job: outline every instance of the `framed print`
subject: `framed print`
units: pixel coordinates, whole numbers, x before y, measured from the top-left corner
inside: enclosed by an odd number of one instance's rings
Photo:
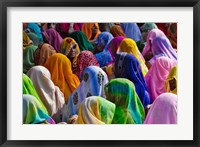
[[[1,107],[0,115],[1,129],[1,145],[4,146],[64,146],[156,146],[199,146],[199,114],[198,110],[199,84],[199,69],[198,65],[199,61],[199,30],[200,20],[199,18],[200,4],[199,0],[175,0],[165,1],[151,0],[153,1],[139,0],[126,1],[118,0],[113,1],[111,0],[86,0],[82,1],[78,0],[50,0],[46,1],[42,0],[34,0],[30,1],[20,0],[6,0],[0,2],[1,18],[0,16],[1,25],[0,30],[1,34],[0,40],[1,54],[0,52],[1,84],[1,97],[0,101]],[[112,23],[116,25],[123,23],[129,24],[133,22],[138,25],[140,30],[142,25],[149,22],[157,24],[175,24],[176,42],[172,48],[176,48],[177,58],[177,93],[176,117],[177,122],[173,124],[142,124],[128,124],[124,125],[120,124],[108,124],[102,125],[92,124],[88,125],[62,124],[57,124],[53,125],[47,124],[25,124],[23,119],[24,109],[22,98],[23,92],[23,79],[22,75],[24,71],[23,51],[20,46],[24,47],[23,36],[24,26],[31,23],[37,23],[45,30],[42,24],[52,25],[60,23],[76,24],[92,23],[96,21],[98,25]],[[53,82],[63,94],[63,102],[65,99],[65,91]],[[86,81],[88,80],[88,76],[79,77]],[[44,33],[41,33],[46,40],[49,36]],[[78,101],[77,97],[73,96],[73,103]],[[56,45],[48,42],[56,51]],[[43,123],[49,123],[50,116],[47,120],[41,122]],[[33,50],[41,49],[40,44]],[[98,73],[98,80],[102,78]],[[45,67],[48,68],[46,62],[45,58]],[[65,41],[69,43],[72,39]],[[121,48],[117,51],[123,52]],[[61,47],[58,47],[57,54]],[[65,36],[70,37],[70,33]],[[92,29],[95,30],[95,24]],[[82,45],[78,44],[80,49]],[[68,56],[65,51],[64,55]]]

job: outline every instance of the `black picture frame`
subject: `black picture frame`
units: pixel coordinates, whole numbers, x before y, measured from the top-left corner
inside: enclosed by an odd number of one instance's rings
[[[83,0],[85,1],[77,0],[30,0],[32,1],[24,0],[1,0],[0,5],[0,20],[1,24],[0,31],[0,77],[0,92],[1,96],[0,101],[0,145],[3,146],[139,146],[143,147],[146,146],[153,147],[157,146],[184,147],[195,147],[199,146],[199,125],[200,121],[199,110],[198,106],[199,102],[199,80],[200,50],[200,42],[199,38],[200,34],[200,4],[199,0],[150,0],[152,1],[144,0]],[[71,141],[54,141],[38,140],[34,141],[14,140],[7,140],[7,79],[9,78],[7,75],[7,26],[7,8],[10,7],[64,7],[62,6],[91,7],[193,7],[193,25],[194,39],[193,70],[194,91],[193,100],[193,116],[194,120],[193,127],[193,140],[189,141],[185,140],[181,141],[177,140],[154,140],[150,141],[146,140],[136,141],[131,141],[113,140],[115,141],[107,140],[109,141],[101,140],[87,140],[83,141],[79,140]],[[186,131],[182,133],[187,133]]]

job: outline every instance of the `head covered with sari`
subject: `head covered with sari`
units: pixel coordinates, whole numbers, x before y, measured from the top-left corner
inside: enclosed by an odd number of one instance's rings
[[[80,82],[78,78],[75,74],[72,73],[71,64],[70,60],[64,55],[60,53],[55,53],[57,54],[54,54],[50,57],[49,57],[44,66],[50,71],[51,75],[51,79],[54,83],[55,85],[59,87],[63,94],[64,94],[65,100],[66,102],[68,99],[68,98],[75,89],[79,86]]]
[[[86,51],[83,51],[78,55],[77,60],[77,65],[73,72],[79,77],[80,80],[81,76],[81,75],[84,69],[89,66],[98,66],[98,67],[100,66],[96,58],[92,52],[90,51],[84,50]]]
[[[123,52],[119,53],[118,52],[116,56],[115,67],[115,71],[114,71],[116,79],[117,78],[124,78],[128,79],[134,83],[136,92],[140,99],[144,107],[145,108],[149,103],[150,105],[150,97],[143,74],[142,75],[141,67],[139,63],[135,57],[136,56]]]
[[[144,56],[150,51],[151,51],[152,43],[155,38],[159,36],[165,36],[165,34],[159,29],[152,29],[152,30],[148,32],[150,33],[148,33],[145,46],[142,52],[143,57]]]
[[[80,49],[80,51],[87,50],[92,51],[94,49],[93,45],[89,42],[85,34],[81,31],[74,31],[76,32],[72,32],[69,36],[75,40],[78,44]]]
[[[52,55],[56,53],[56,51],[50,44],[44,43],[41,45],[39,45],[39,46],[35,52],[34,53],[34,59],[35,65],[41,65],[43,66],[48,58]]]
[[[112,123],[115,124],[142,124],[144,120],[145,114],[144,108],[136,92],[134,84],[129,80],[124,78],[115,78],[117,79],[113,79],[107,84],[105,86],[106,99],[114,103],[116,106],[114,117]]]
[[[177,65],[173,67],[169,73],[165,81],[165,83],[164,88],[166,92],[170,92],[176,94],[177,94]],[[172,86],[173,83],[173,88]]]
[[[72,69],[76,68],[77,64],[77,58],[80,52],[79,46],[76,41],[72,38],[69,37],[65,37],[67,38],[64,38],[61,44],[60,52],[65,55],[71,60],[72,64]]]
[[[48,111],[50,116],[57,122],[63,121],[61,119],[60,121],[60,116],[62,113],[62,109],[64,105],[65,101],[63,93],[60,90],[57,86],[55,86],[51,79],[51,75],[49,71],[43,66],[34,66],[29,70],[27,74],[30,78],[32,81],[39,96],[41,100],[44,104]],[[42,83],[41,81],[42,79]]]
[[[111,40],[109,44],[108,49],[112,57],[113,61],[114,62],[116,54],[120,46],[120,44],[122,41],[122,40],[126,39],[122,36],[118,36],[116,37],[115,37]]]
[[[127,38],[131,38],[132,39],[136,42],[140,41],[141,39],[141,33],[139,28],[137,24],[135,23],[120,23],[121,27],[122,27],[123,31],[126,35]]]
[[[91,40],[92,35],[92,31],[94,27],[97,29],[97,32],[95,36],[94,37],[95,40],[101,32],[99,29],[99,27],[98,23],[84,23],[82,27],[82,32],[87,36],[88,40]]]
[[[95,56],[97,59],[100,65],[100,67],[106,66],[107,64],[113,60],[111,55],[108,49],[109,44],[110,42],[113,38],[112,34],[108,32],[101,32],[98,36],[98,37],[95,43],[98,46],[103,46],[103,51],[100,52],[95,54]]]
[[[78,115],[78,120],[77,118],[76,124],[111,124],[115,111],[115,104],[101,97],[97,96],[91,96],[84,100],[80,107]]]
[[[120,25],[115,25],[110,28],[110,32],[113,36],[114,37],[121,36],[126,37],[126,35],[123,31],[123,30]]]
[[[155,101],[154,101],[149,110],[145,120],[144,123],[145,124],[177,124],[177,115],[178,111],[177,108],[177,104],[178,98],[177,100],[177,95],[170,93],[164,93],[160,95],[159,95]]]
[[[150,95],[151,101],[152,102],[161,94],[165,92],[164,89],[164,84],[167,77],[170,71],[175,65],[176,63],[174,61],[167,57],[158,57],[155,62],[151,67],[149,71],[145,77],[145,79],[147,86]]]
[[[145,61],[137,46],[136,42],[132,39],[130,38],[125,38],[120,44],[120,51],[122,52],[126,52],[134,55],[138,61],[141,66],[143,75],[145,76],[147,74],[148,70],[147,66],[145,65]]]
[[[82,101],[86,98],[90,96],[100,96],[105,98],[104,86],[108,83],[108,78],[106,74],[100,67],[94,66],[90,66],[86,68],[85,68],[82,74],[81,78],[81,82],[79,86],[70,96],[68,100],[68,102],[66,106],[66,110],[64,116],[65,121],[69,119],[69,117],[78,113],[78,110]]]
[[[23,49],[24,49],[29,46],[34,44],[33,43],[33,42],[27,34],[27,33],[23,31]]]
[[[50,45],[52,45],[55,49],[58,54],[60,51],[60,46],[62,42],[63,39],[60,35],[54,28],[50,28],[50,29],[45,30],[47,31],[42,32],[43,35]]]
[[[37,92],[31,79],[25,74],[23,74],[23,94],[28,94],[34,96],[38,101],[42,107],[42,108],[45,112],[46,113],[48,114],[48,112],[45,106],[41,100]]]
[[[38,46],[31,45],[29,46],[27,46],[23,51],[23,73],[26,73],[29,69],[35,65],[34,60],[34,52],[36,51],[37,47]]]
[[[165,56],[171,59],[175,62],[177,62],[177,54],[176,52],[171,45],[170,41],[169,40],[166,36],[162,36],[162,37],[159,36],[155,38],[152,43],[152,52],[155,57],[155,55],[164,54],[164,56]]]
[[[28,94],[23,94],[23,123],[26,124],[40,124],[44,123],[47,124],[55,124],[55,121],[44,111],[42,105],[41,107],[41,103],[33,96]]]
[[[27,34],[30,39],[32,40],[33,44],[33,45],[38,46],[40,41],[39,40],[38,36],[34,33],[32,32],[28,32]]]

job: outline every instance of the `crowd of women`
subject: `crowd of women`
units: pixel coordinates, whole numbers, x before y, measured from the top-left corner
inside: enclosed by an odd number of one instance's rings
[[[26,124],[177,124],[177,27],[177,23],[151,23],[146,23],[23,23],[23,123]]]

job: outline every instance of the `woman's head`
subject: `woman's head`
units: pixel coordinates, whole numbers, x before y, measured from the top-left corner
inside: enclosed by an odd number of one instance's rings
[[[63,40],[61,44],[60,51],[60,52],[65,55],[69,58],[70,58],[70,59],[75,57],[76,55],[80,53],[79,45],[77,43],[73,38],[68,37],[64,39]]]
[[[98,51],[103,51],[104,49],[110,42],[113,38],[112,34],[108,32],[101,32],[98,36],[96,42],[95,41],[95,46]]]

